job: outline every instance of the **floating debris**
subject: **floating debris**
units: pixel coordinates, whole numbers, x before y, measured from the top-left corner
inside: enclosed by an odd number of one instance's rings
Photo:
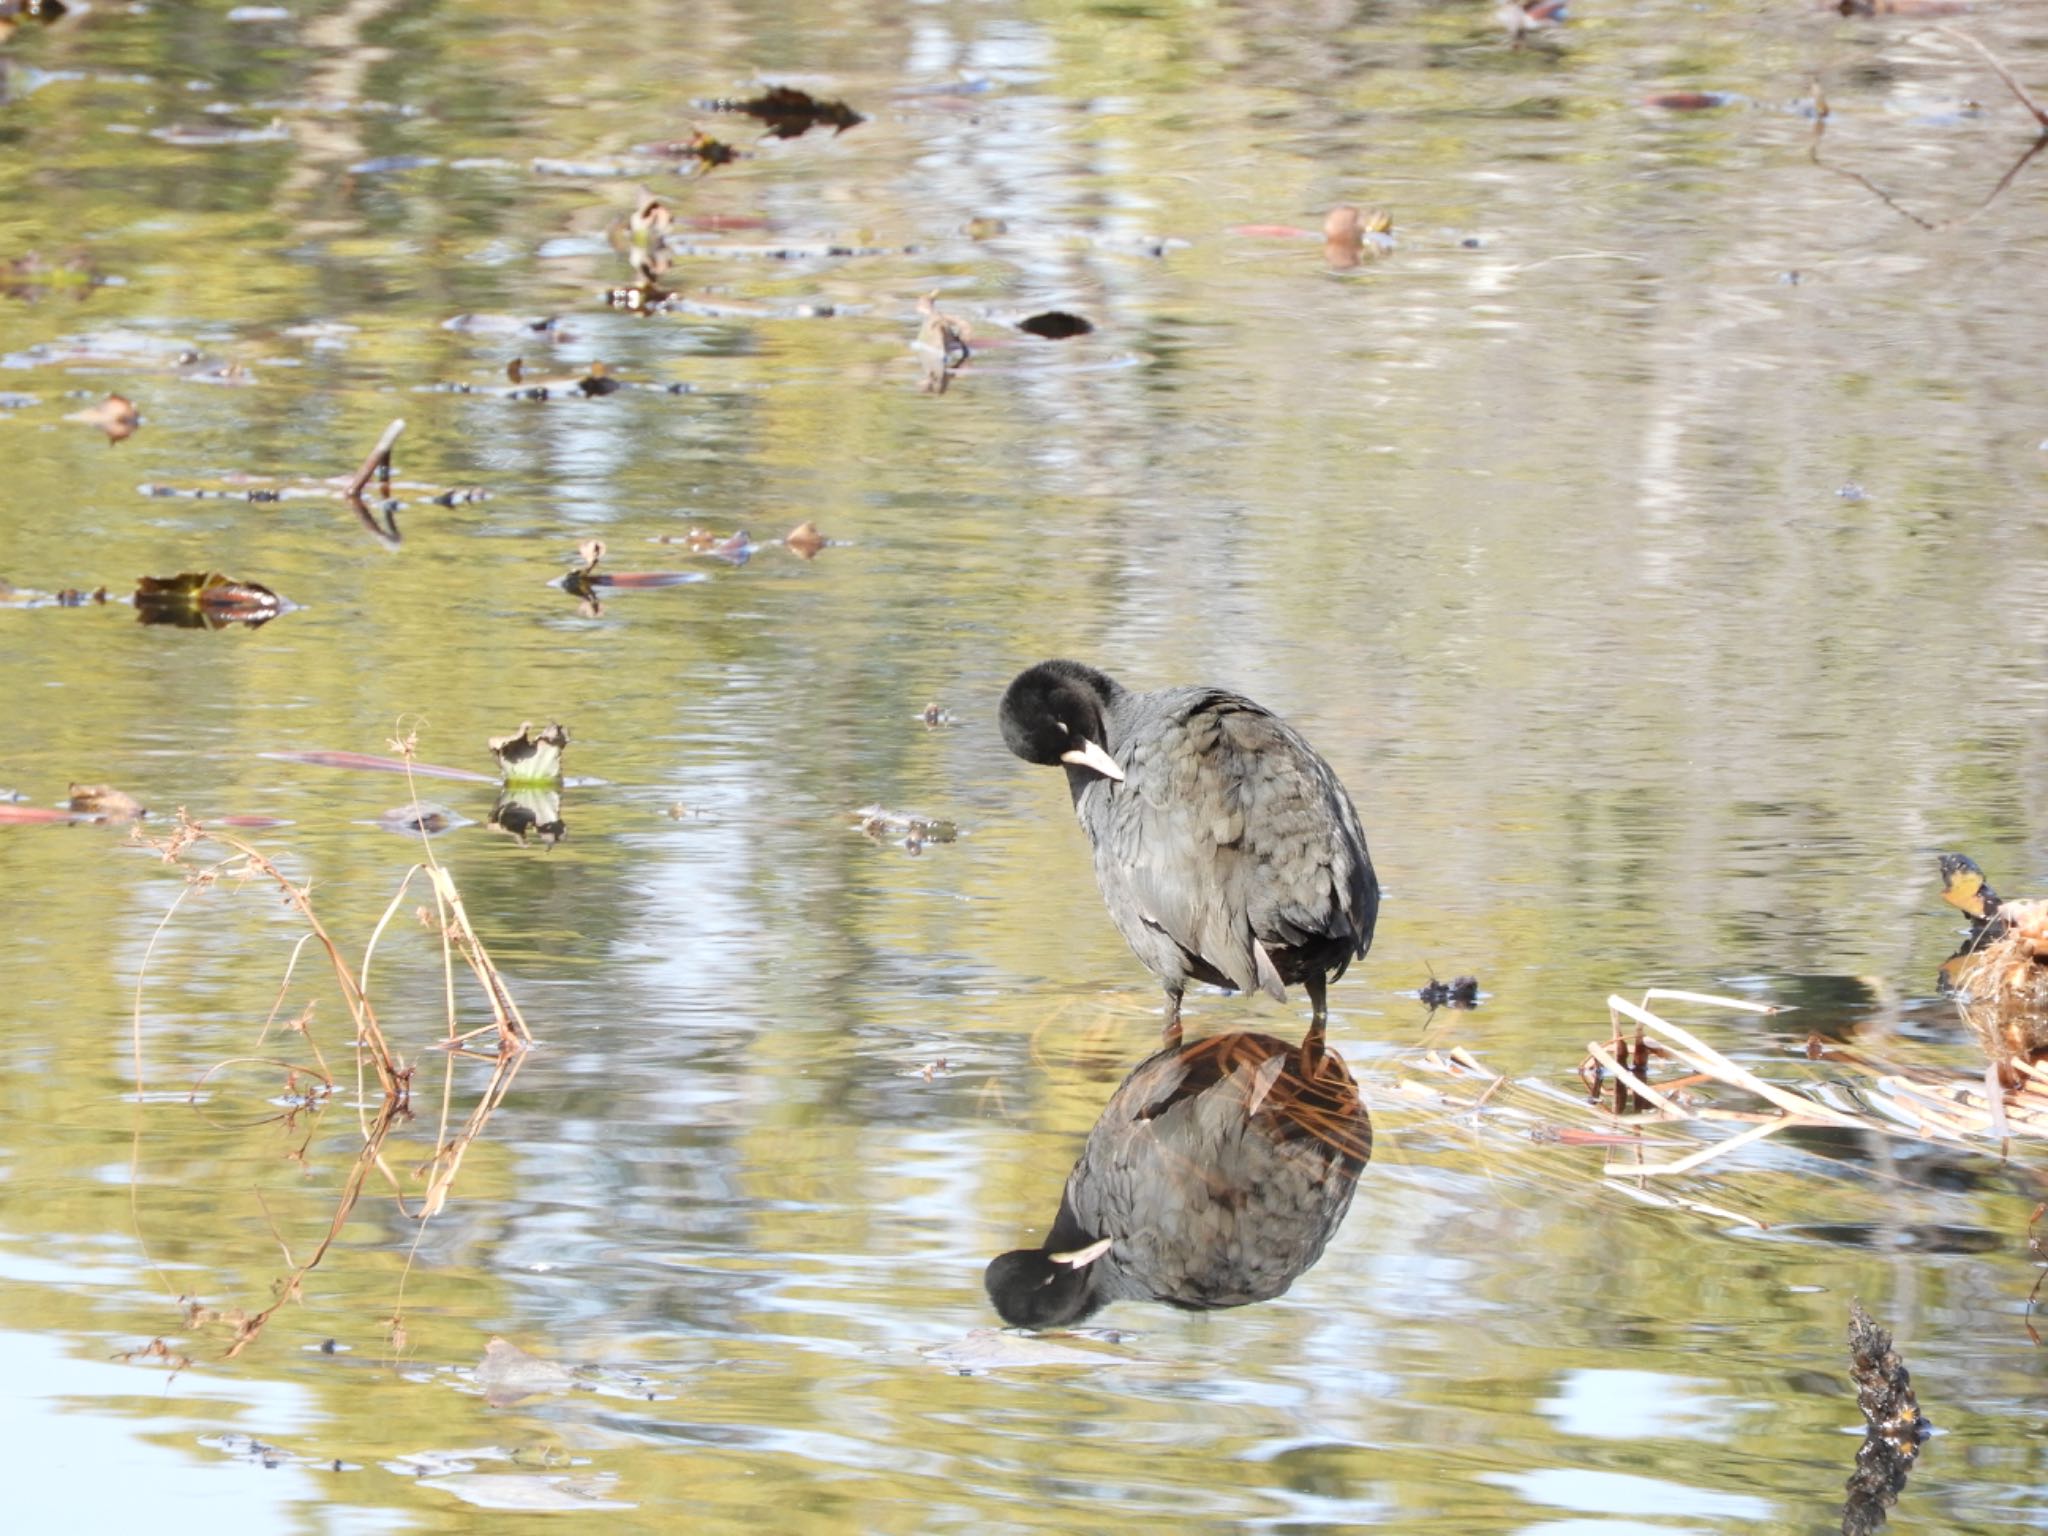
[[[1918,1406],[1908,1373],[1888,1331],[1874,1322],[1859,1301],[1851,1301],[1848,1329],[1852,1377],[1856,1384],[1858,1406],[1866,1421],[1866,1435],[1856,1454],[1855,1469],[1848,1481],[1841,1528],[1845,1536],[1869,1536],[1887,1524],[1887,1510],[1897,1504],[1923,1441],[1932,1433],[1932,1426]]]
[[[1736,93],[1713,91],[1672,91],[1648,94],[1644,99],[1644,105],[1658,109],[1677,112],[1709,111],[1747,105],[1749,99]]]
[[[852,821],[860,832],[878,842],[893,843],[915,856],[929,843],[952,843],[958,836],[957,824],[947,820],[891,811],[877,805],[870,805],[852,813]]]
[[[655,142],[634,146],[634,153],[673,160],[693,160],[703,167],[708,168],[730,164],[747,157],[739,151],[701,130],[695,130],[688,139]]]
[[[133,435],[139,425],[140,419],[133,402],[120,394],[110,394],[98,404],[65,415],[64,421],[92,426],[104,432],[110,443],[120,442]]]
[[[1443,1007],[1469,1010],[1477,1007],[1479,999],[1479,984],[1473,975],[1459,975],[1447,982],[1434,977],[1417,992],[1416,997],[1432,1009]]]
[[[822,535],[815,523],[807,520],[790,531],[783,539],[784,546],[804,560],[812,560],[828,542]]]
[[[582,566],[551,583],[584,600],[585,610],[595,617],[603,612],[597,589],[651,589],[705,581],[711,579],[702,572],[601,572],[596,569],[606,554],[607,547],[601,539],[589,539],[579,546],[579,557],[584,562]]]
[[[929,729],[950,728],[956,726],[960,723],[957,718],[934,701],[928,704],[916,717]]]
[[[219,629],[235,623],[254,629],[287,611],[293,606],[265,585],[235,580],[216,572],[187,572],[171,578],[140,577],[133,600],[140,622]]]
[[[1325,263],[1334,270],[1348,270],[1359,266],[1365,254],[1385,255],[1394,249],[1392,215],[1383,208],[1360,209],[1352,205],[1339,205],[1326,216],[1323,227]]]
[[[1821,8],[1835,11],[1844,16],[1864,17],[1887,16],[1916,17],[1940,17],[1967,14],[1976,9],[1970,0],[1821,0]]]
[[[524,722],[515,734],[491,739],[486,744],[499,766],[502,782],[507,786],[559,786],[562,780],[561,759],[568,742],[566,730],[558,724],[552,724],[536,733],[531,722]]]
[[[1035,314],[1017,322],[1017,330],[1049,340],[1062,340],[1091,333],[1097,328],[1084,317],[1064,311],[1053,310]]]
[[[406,834],[434,836],[461,826],[473,825],[471,820],[438,803],[416,801],[409,805],[388,810],[378,817],[376,825],[384,830]]]
[[[144,806],[128,794],[109,785],[82,785],[74,782],[70,785],[67,808],[73,815],[105,821],[124,821],[143,819],[148,813]]]
[[[704,556],[717,559],[736,566],[744,566],[751,557],[754,547],[744,529],[736,531],[724,539],[696,551]]]
[[[400,538],[395,519],[397,506],[389,501],[392,470],[392,449],[406,426],[404,419],[394,419],[387,425],[374,447],[343,488],[343,498],[350,502],[372,533],[394,545],[399,544]],[[363,500],[362,493],[373,476],[379,479],[380,491],[385,499],[386,524],[380,528]]]
[[[831,126],[837,135],[867,119],[840,101],[821,101],[802,90],[785,86],[774,86],[760,96],[743,100],[722,99],[699,103],[704,110],[745,114],[762,121],[771,137],[785,139],[799,137],[814,127]]]
[[[603,361],[592,362],[583,374],[557,375],[534,379],[525,376],[523,359],[515,359],[516,371],[508,366],[508,382],[504,385],[473,385],[459,381],[427,387],[444,392],[462,394],[494,394],[507,399],[544,402],[556,398],[598,398],[630,387],[662,393],[682,393],[687,391],[666,386],[635,384],[613,377]]]
[[[78,817],[68,810],[13,804],[0,804],[0,825],[21,824],[41,824],[77,821]]]
[[[0,606],[22,608],[53,607],[83,607],[89,604],[104,605],[108,599],[108,589],[102,586],[90,591],[67,588],[52,593],[16,587],[4,580],[0,580]]]

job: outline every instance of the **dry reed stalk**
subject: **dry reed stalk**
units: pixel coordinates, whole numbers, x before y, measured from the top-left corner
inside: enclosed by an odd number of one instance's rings
[[[271,1305],[250,1316],[234,1315],[234,1334],[224,1358],[234,1358],[251,1345],[285,1302],[302,1299],[305,1278],[322,1262],[339,1238],[374,1169],[390,1183],[401,1212],[418,1224],[413,1249],[428,1220],[445,1208],[467,1150],[482,1136],[534,1042],[531,1031],[475,930],[456,884],[427,848],[425,861],[409,870],[372,931],[359,965],[353,968],[315,912],[307,889],[291,881],[269,857],[240,838],[193,823],[181,813],[171,836],[153,844],[167,862],[182,865],[192,847],[211,842],[229,850],[228,857],[186,874],[187,882],[153,935],[137,982],[133,1028],[138,1107],[145,1087],[141,1041],[142,992],[157,942],[189,894],[232,874],[274,883],[308,930],[295,947],[258,1042],[259,1049],[276,1025],[299,958],[309,942],[320,943],[354,1027],[359,1092],[358,1123],[361,1140],[318,1245],[301,1261],[272,1224],[288,1266]],[[448,1062],[434,1152],[416,1172],[425,1185],[416,1211],[407,1209],[407,1185],[385,1160],[385,1147],[396,1126],[412,1116],[411,1091],[415,1069],[393,1050],[370,997],[370,968],[379,942],[415,876],[425,874],[434,892],[437,918],[421,912],[438,931],[442,953],[443,1035],[431,1048],[444,1052]],[[304,1036],[318,1066],[306,1067],[278,1056],[254,1054],[217,1063],[193,1084],[192,1095],[226,1067],[254,1062],[283,1067],[292,1083],[302,1071],[322,1084],[321,1102],[305,1106],[316,1117],[335,1081],[310,1031],[311,1005],[282,1027]],[[493,1072],[456,1135],[448,1135],[454,1104],[454,1064],[457,1056],[492,1061]],[[457,957],[481,986],[492,1023],[466,1034],[458,1032]],[[361,1091],[366,1062],[381,1090],[381,1102],[372,1105]],[[494,1051],[470,1049],[471,1040],[495,1034]],[[300,1114],[297,1107],[265,1121]],[[399,744],[409,760],[412,743]]]

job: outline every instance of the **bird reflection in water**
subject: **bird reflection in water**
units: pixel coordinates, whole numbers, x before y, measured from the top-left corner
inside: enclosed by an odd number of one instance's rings
[[[1065,1186],[1057,1216],[1041,1247],[1002,1253],[985,1270],[985,1287],[999,1314],[1011,1325],[1042,1328],[1076,1323],[1115,1299],[1150,1299],[1189,1309],[1232,1307],[1276,1298],[1317,1261],[1345,1215],[1371,1151],[1372,1125],[1348,1070],[1315,1029],[1299,1046],[1259,1033],[1233,1032],[1162,1048],[1129,1073],[1098,1120]]]

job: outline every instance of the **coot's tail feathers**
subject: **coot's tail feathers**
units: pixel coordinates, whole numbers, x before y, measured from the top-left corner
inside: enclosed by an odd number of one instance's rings
[[[1254,938],[1252,945],[1255,965],[1255,975],[1259,987],[1277,1001],[1285,1001],[1285,987],[1277,967],[1270,956],[1264,943]]]

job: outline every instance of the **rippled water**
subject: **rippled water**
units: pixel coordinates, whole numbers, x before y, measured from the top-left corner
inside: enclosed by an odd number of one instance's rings
[[[215,568],[299,605],[258,630],[144,627],[124,605],[0,609],[8,717],[0,784],[47,806],[73,781],[116,783],[166,817],[243,815],[356,958],[420,846],[375,825],[404,782],[265,756],[417,743],[424,761],[488,769],[483,742],[530,719],[569,727],[567,837],[550,849],[487,832],[489,785],[422,786],[473,822],[434,843],[541,1042],[423,1231],[375,1174],[333,1248],[250,1348],[178,1303],[254,1313],[323,1236],[358,1143],[352,1069],[325,1114],[274,1124],[283,1070],[222,1062],[307,1052],[263,1028],[302,925],[259,885],[185,886],[117,827],[0,826],[9,1027],[0,1036],[0,1455],[23,1530],[122,1519],[162,1531],[526,1528],[478,1505],[601,1499],[617,1529],[1074,1530],[1145,1520],[1202,1528],[1591,1533],[1836,1529],[1859,1426],[1842,1333],[1852,1296],[1894,1330],[1937,1426],[1890,1528],[1943,1533],[2039,1526],[2044,1390],[2025,1322],[2037,1163],[1817,1131],[1722,1160],[1661,1208],[1600,1177],[1612,1149],[1532,1141],[1526,1121],[1443,1111],[1425,1052],[1462,1045],[1498,1071],[1567,1088],[1611,991],[1667,983],[1776,999],[1800,1013],[1693,1020],[1727,1052],[1788,1080],[1814,1028],[1957,1069],[1973,1058],[1932,979],[1955,925],[1934,896],[1934,854],[1964,847],[2009,891],[2048,874],[2041,666],[2048,616],[2038,165],[1972,216],[2030,141],[2030,120],[1981,61],[1926,21],[1725,5],[1599,6],[1513,50],[1485,5],[411,6],[356,0],[234,20],[224,4],[100,8],[0,50],[0,260],[40,256],[0,300],[5,579],[49,592]],[[1158,995],[1105,920],[1061,782],[1009,756],[992,721],[1007,678],[1046,654],[1082,655],[1139,687],[1202,679],[1239,687],[1295,720],[1351,786],[1387,892],[1373,955],[1333,992],[1332,1033],[1375,1115],[1374,1157],[1327,1255],[1279,1301],[1209,1315],[1122,1301],[1068,1343],[1098,1360],[987,1369],[986,1260],[1042,1234],[1093,1119],[1157,1036]],[[345,475],[396,416],[403,544],[383,548],[338,500],[148,497],[137,489]],[[412,918],[414,890],[375,958],[380,1014],[408,1058],[442,1031],[438,948]],[[604,307],[642,185],[671,200],[682,312],[641,318]],[[869,121],[781,142],[693,104],[783,81],[847,100]],[[1309,229],[1339,201],[1391,209],[1394,253],[1332,272]],[[942,395],[919,390],[916,298],[934,288],[978,348]],[[582,605],[552,585],[597,535],[612,571],[698,571],[709,580]],[[476,1378],[493,1336],[572,1371],[570,1387],[501,1406]],[[389,1167],[410,1193],[438,1129],[444,1057],[427,1049]],[[632,153],[700,126],[749,156],[692,181]],[[510,362],[656,387],[534,401],[496,394]],[[341,1064],[348,1021],[307,955],[283,1000]],[[1298,1033],[1305,1007],[1201,994],[1190,1024]],[[865,805],[950,819],[960,836],[913,852],[854,825]],[[1960,20],[2034,81],[2048,62],[2022,11]],[[1428,1017],[1412,993],[1429,975],[1478,974],[1482,1007]],[[656,542],[698,526],[763,542],[742,568]],[[61,419],[113,390],[144,418],[125,442]],[[1066,344],[1019,336],[1012,321],[1057,306],[1100,327]],[[807,562],[770,543],[808,518],[836,542]],[[1648,105],[1670,89],[1734,93],[1709,111]],[[1833,109],[1814,163],[1811,78]],[[450,320],[560,317],[547,333]],[[458,1116],[489,1069],[459,1065]]]

